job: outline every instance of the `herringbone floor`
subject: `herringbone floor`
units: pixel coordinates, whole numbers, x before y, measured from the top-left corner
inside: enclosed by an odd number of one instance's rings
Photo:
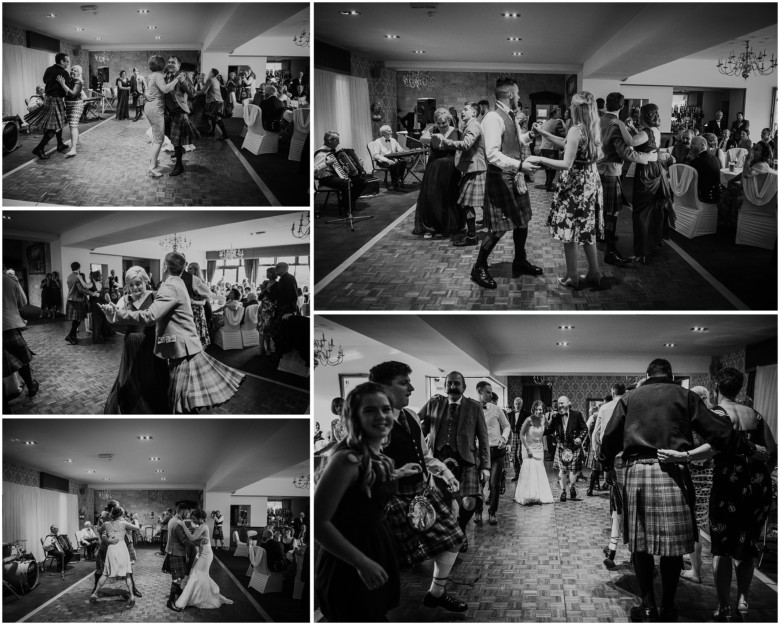
[[[490,270],[499,287],[495,290],[485,290],[470,281],[469,274],[478,252],[476,247],[459,248],[452,246],[448,238],[427,240],[411,234],[415,218],[413,212],[324,288],[316,292],[318,310],[674,310],[730,310],[734,307],[665,243],[649,266],[633,264],[623,269],[601,264],[602,271],[617,282],[610,290],[574,292],[557,284],[557,278],[566,274],[562,244],[552,239],[545,224],[552,197],[542,186],[529,184],[533,214],[526,249],[530,260],[544,269],[543,276],[511,278],[511,266],[514,250],[511,234],[504,236],[492,253]],[[631,255],[631,213],[624,209],[620,219],[618,248],[626,255]],[[584,254],[580,252],[580,273],[585,274],[587,267]],[[363,215],[372,213],[372,200],[368,200]],[[599,263],[603,262],[603,246],[599,245]],[[536,172],[536,183],[543,180],[543,172]],[[327,250],[316,249],[316,255],[327,254]]]
[[[615,569],[608,571],[603,565],[602,549],[609,541],[609,500],[606,492],[587,498],[585,482],[578,485],[578,499],[559,503],[560,490],[547,462],[555,504],[520,506],[513,501],[516,483],[507,480],[506,492],[501,498],[497,516],[498,526],[489,526],[486,505],[483,525],[468,524],[467,534],[470,544],[468,552],[459,556],[450,578],[468,585],[449,584],[448,591],[469,604],[469,610],[461,614],[423,607],[422,600],[431,582],[432,566],[430,562],[402,574],[401,605],[389,614],[389,621],[408,622],[628,622],[630,607],[640,604],[638,582],[629,561],[629,554],[622,544],[618,546]],[[717,606],[708,542],[704,542],[703,584],[680,581],[676,598],[681,621],[697,622],[712,621],[712,612]],[[749,621],[777,623],[777,592],[755,578],[751,589]],[[660,579],[656,577],[656,597],[661,598]],[[731,595],[736,603],[736,586]]]
[[[36,353],[32,363],[33,376],[40,384],[39,393],[32,399],[27,398],[25,390],[22,396],[11,402],[12,414],[46,414],[69,415],[102,414],[106,399],[117,375],[123,344],[123,335],[117,333],[103,344],[92,345],[89,337],[79,335],[79,345],[73,346],[63,341],[71,322],[59,322],[29,326],[23,334],[31,350]],[[304,414],[309,404],[309,396],[306,391],[292,388],[247,375],[236,394],[228,402],[200,414]],[[219,359],[219,349],[209,354]]]
[[[156,178],[147,177],[150,147],[145,134],[150,125],[144,118],[136,123],[109,118],[94,127],[81,137],[77,157],[66,159],[62,153],[52,152],[48,160],[40,160],[30,154],[28,159],[36,161],[3,179],[3,198],[33,202],[80,206],[269,206],[269,203],[226,142],[216,141],[215,137],[204,137],[194,142],[197,149],[184,155],[185,173],[175,178],[167,175],[173,168],[169,152],[160,152],[161,167],[166,175]],[[47,147],[56,147],[56,141],[52,140]]]

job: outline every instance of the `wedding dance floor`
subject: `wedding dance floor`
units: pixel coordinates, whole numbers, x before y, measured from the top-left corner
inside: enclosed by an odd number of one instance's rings
[[[71,346],[63,340],[71,322],[60,321],[30,325],[24,333],[28,346],[36,354],[32,362],[33,377],[40,383],[39,393],[31,400],[25,394],[10,403],[13,414],[58,414],[65,415],[102,414],[105,401],[117,375],[123,344],[123,335],[115,334],[103,344],[92,345],[91,338],[79,334],[79,346]],[[309,395],[307,391],[257,376],[248,374],[236,394],[227,402],[201,414],[304,414],[309,404]],[[209,346],[208,353],[219,360],[222,352],[219,348]]]
[[[513,501],[516,483],[509,481],[514,471],[508,471],[506,492],[501,498],[497,515],[498,526],[487,524],[487,505],[483,514],[484,522],[480,527],[470,522],[466,531],[469,542],[469,552],[460,555],[449,579],[468,584],[459,586],[450,582],[448,590],[469,604],[467,613],[455,613],[423,607],[422,600],[429,586],[432,573],[432,563],[402,572],[401,605],[388,615],[391,622],[433,621],[448,622],[629,622],[629,608],[640,603],[638,581],[629,562],[629,553],[622,544],[618,547],[615,567],[611,572],[604,567],[602,549],[609,541],[609,497],[606,491],[591,497],[586,496],[587,483],[578,483],[578,500],[558,502],[557,477],[548,461],[546,465],[555,501],[552,505],[520,506]],[[712,622],[712,612],[717,606],[709,542],[705,540],[703,551],[703,585],[680,580],[676,600],[681,622]],[[776,551],[766,557],[762,569],[757,571],[751,587],[749,622],[777,622],[777,589],[775,572],[771,580],[760,571],[777,571]],[[660,578],[656,575],[656,594],[660,596]],[[735,582],[730,595],[736,596]]]
[[[116,120],[111,116],[81,134],[77,157],[66,159],[62,153],[50,152],[48,160],[41,160],[31,154],[25,164],[3,176],[3,197],[5,206],[14,205],[8,200],[28,203],[79,206],[269,206],[273,203],[257,184],[258,176],[240,155],[241,137],[235,137],[236,145],[231,141],[221,142],[212,137],[204,137],[195,141],[196,149],[184,155],[185,173],[177,177],[167,176],[173,167],[169,152],[160,152],[161,169],[166,175],[155,179],[148,176],[149,148],[145,134],[149,126],[145,118],[137,122]],[[69,132],[64,130],[64,140],[69,141]],[[53,140],[48,147],[56,147]]]

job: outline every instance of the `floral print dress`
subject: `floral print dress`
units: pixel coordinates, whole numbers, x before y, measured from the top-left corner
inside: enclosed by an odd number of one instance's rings
[[[579,245],[594,244],[598,235],[603,232],[603,193],[600,178],[595,166],[596,156],[588,154],[587,141],[583,126],[579,124],[581,136],[572,169],[561,171],[554,195],[547,223],[552,237],[565,243],[577,242]]]

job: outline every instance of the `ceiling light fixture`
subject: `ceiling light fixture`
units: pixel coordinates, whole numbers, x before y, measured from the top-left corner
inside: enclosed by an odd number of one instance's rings
[[[155,36],[155,39],[158,40],[162,39],[162,37],[160,36]]]
[[[97,472],[94,470],[87,470],[87,473],[90,474],[94,474]]]
[[[513,56],[514,56],[518,57],[523,55],[523,53],[521,52],[513,52]]]
[[[387,34],[386,36],[385,34],[385,38],[390,39],[400,39],[400,36],[398,35]]]
[[[102,37],[95,37],[94,39],[99,41],[102,40]]]
[[[56,16],[56,14],[52,13],[46,14],[46,17],[49,18],[55,18]]]
[[[671,348],[675,347],[675,344],[673,343],[665,343],[663,346],[667,348]]]
[[[507,18],[519,18],[521,14],[514,12],[504,12],[506,13],[502,13],[502,17]]]
[[[103,481],[110,481],[110,478],[103,478]]]
[[[80,32],[85,30],[85,29],[81,27],[78,27],[73,30],[78,31]]]
[[[36,445],[39,444],[35,441],[24,441],[24,444],[30,446]]]
[[[147,9],[139,9],[137,12],[140,14],[148,14],[150,11]]]
[[[73,463],[73,460],[71,459],[66,459],[62,462],[69,463]]]
[[[423,50],[413,50],[412,52],[415,54],[424,54],[427,52]]]
[[[709,331],[708,328],[704,327],[692,327],[690,330],[694,332],[707,332]]]
[[[362,14],[358,11],[354,10],[343,10],[338,12],[342,15],[349,16],[356,16]]]
[[[508,36],[507,41],[520,41],[523,40],[519,37],[509,37]]]
[[[575,326],[571,325],[562,325],[557,327],[560,330],[571,330],[575,329]]]
[[[729,76],[741,76],[746,80],[752,73],[760,76],[768,75],[774,72],[777,66],[777,62],[773,52],[770,59],[766,59],[766,49],[757,54],[753,50],[748,39],[745,42],[745,51],[737,55],[732,51],[730,55],[724,59],[720,58],[716,66],[720,73]],[[769,63],[768,67],[765,66],[765,61]]]
[[[160,469],[158,469],[157,468],[156,473],[164,473],[164,470]]]
[[[167,479],[168,478],[164,477],[159,478],[162,480],[160,481],[167,481]]]
[[[561,347],[565,347],[569,345],[569,343],[567,342],[557,342],[556,345]]]
[[[160,458],[158,457],[150,457],[149,460],[155,462],[160,460]]]
[[[9,222],[12,218],[11,216],[7,215],[3,215],[3,220],[8,220]]]
[[[151,25],[150,25],[146,27],[148,28],[146,29],[152,30],[157,29],[157,26]]]
[[[140,440],[151,440],[154,438],[150,435],[140,435],[136,437]]]

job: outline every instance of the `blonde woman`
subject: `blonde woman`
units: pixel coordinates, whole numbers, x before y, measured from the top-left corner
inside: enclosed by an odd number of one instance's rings
[[[148,68],[151,73],[147,79],[147,84],[145,113],[152,129],[152,145],[150,163],[148,171],[148,175],[152,177],[159,177],[163,175],[158,169],[158,157],[165,138],[165,130],[164,111],[165,107],[164,96],[175,88],[178,83],[184,80],[183,74],[179,74],[174,80],[166,84],[162,71],[166,68],[166,60],[160,56],[151,56],[148,62]]]
[[[71,83],[70,87],[61,75],[56,78],[66,93],[65,98],[65,103],[67,115],[67,119],[71,135],[71,149],[65,154],[66,158],[76,156],[76,148],[78,143],[79,135],[78,127],[85,105],[82,96],[82,92],[84,84],[82,77],[82,66],[75,65],[70,69]]]
[[[562,159],[532,156],[526,160],[561,171],[547,223],[552,237],[563,243],[566,262],[566,276],[557,280],[563,286],[578,290],[588,283],[596,290],[607,288],[598,265],[596,242],[598,233],[603,232],[603,192],[596,164],[601,155],[601,136],[598,113],[593,95],[584,91],[574,94],[570,107],[572,123],[564,139],[538,128],[538,132],[565,151]],[[578,246],[583,248],[590,268],[583,280],[578,271]]]

